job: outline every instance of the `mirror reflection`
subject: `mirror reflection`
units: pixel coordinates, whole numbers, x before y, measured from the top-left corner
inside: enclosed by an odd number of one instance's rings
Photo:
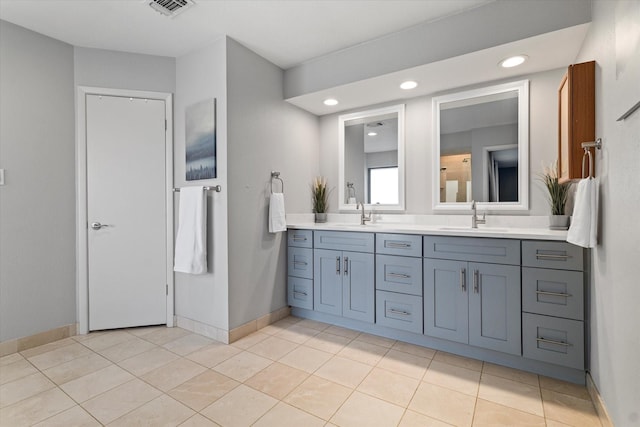
[[[340,209],[349,209],[359,203],[380,206],[386,209],[401,208],[401,200],[403,176],[400,140],[402,131],[401,127],[403,106],[395,106],[382,109],[340,116],[341,146],[341,174]]]
[[[434,108],[438,132],[436,136],[437,151],[436,174],[435,179],[438,183],[434,196],[434,208],[453,208],[459,203],[467,204],[473,200],[483,203],[490,203],[491,208],[526,208],[527,173],[526,156],[528,149],[528,120],[522,117],[528,117],[525,89],[527,81],[434,98]]]

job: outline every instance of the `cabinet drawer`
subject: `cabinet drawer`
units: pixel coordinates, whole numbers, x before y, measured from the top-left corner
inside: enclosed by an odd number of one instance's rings
[[[313,279],[313,250],[308,248],[288,247],[288,275],[302,278]]]
[[[288,277],[288,305],[311,310],[313,309],[313,280],[305,279],[294,277]]]
[[[380,233],[376,235],[376,253],[380,254],[409,256],[418,257],[422,256],[421,236],[417,235],[389,234]]]
[[[507,239],[476,238],[456,237],[430,236],[424,236],[424,258],[432,258],[491,263],[515,265],[520,265],[520,241]]]
[[[380,325],[421,334],[423,331],[423,326],[422,298],[419,296],[408,295],[382,291],[376,291],[376,323]]]
[[[564,242],[540,241],[522,241],[522,266],[546,268],[583,271],[583,249],[577,246]]]
[[[314,234],[314,248],[352,251],[357,252],[367,252],[372,253],[374,250],[374,233],[348,232],[323,231],[316,231]]]
[[[584,370],[584,322],[534,314],[522,313],[523,341],[523,357],[577,369]]]
[[[522,310],[526,312],[580,320],[584,320],[584,294],[583,273],[579,271],[570,271],[532,268],[522,267]]]
[[[313,242],[313,234],[312,230],[303,230],[291,229],[287,231],[288,237],[288,245],[298,247],[312,248]]]
[[[404,293],[413,295],[422,296],[422,259],[418,258],[384,255],[376,255],[376,289],[379,290]]]

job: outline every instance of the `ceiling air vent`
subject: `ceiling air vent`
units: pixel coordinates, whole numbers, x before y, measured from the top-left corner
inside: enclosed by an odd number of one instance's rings
[[[150,0],[148,4],[155,10],[165,15],[170,17],[174,17],[181,13],[185,10],[194,5],[194,2],[191,0]]]

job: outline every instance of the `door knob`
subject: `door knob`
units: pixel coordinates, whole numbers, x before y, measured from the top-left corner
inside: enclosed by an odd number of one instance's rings
[[[90,226],[91,228],[95,230],[99,230],[104,227],[108,227],[111,225],[106,224],[102,224],[99,222],[92,222]]]

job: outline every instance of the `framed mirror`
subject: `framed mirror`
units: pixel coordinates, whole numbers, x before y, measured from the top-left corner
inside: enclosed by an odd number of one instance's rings
[[[519,81],[435,97],[433,99],[434,146],[433,165],[433,210],[468,210],[471,202],[475,200],[479,209],[490,210],[528,210],[528,190],[529,178],[528,161],[529,145],[528,141],[529,119],[528,80]]]
[[[404,210],[404,104],[387,107],[339,116],[339,210],[355,210],[358,203],[363,203],[369,208],[374,207],[380,211],[391,210]]]

